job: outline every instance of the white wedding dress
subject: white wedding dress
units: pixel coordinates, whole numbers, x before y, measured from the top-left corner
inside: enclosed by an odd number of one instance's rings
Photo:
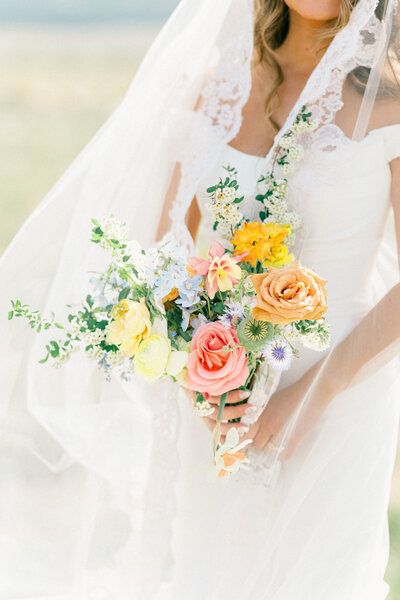
[[[399,390],[392,384],[399,362],[395,358],[379,371],[337,396],[292,459],[284,463],[276,485],[268,487],[264,453],[252,450],[250,472],[241,472],[227,484],[209,483],[201,465],[210,455],[210,432],[182,398],[179,447],[180,471],[177,493],[177,514],[173,526],[172,585],[165,590],[165,597],[177,600],[384,600],[389,586],[383,581],[388,554],[387,509],[396,450],[400,404]],[[400,124],[373,130],[360,143],[345,139],[339,150],[328,152],[309,149],[299,171],[290,178],[289,202],[303,217],[303,228],[300,261],[328,280],[328,316],[335,342],[345,338],[375,303],[371,293],[371,277],[390,208],[391,160],[400,155]],[[205,242],[213,236],[211,219],[205,207],[208,197],[206,189],[225,175],[222,167],[229,164],[237,169],[241,195],[246,195],[241,208],[248,217],[258,217],[254,192],[260,174],[266,170],[269,160],[246,154],[226,145],[218,162],[219,167],[205,177],[196,195],[203,216],[201,237]],[[301,356],[281,378],[279,388],[293,383],[321,357],[320,353],[301,348]]]

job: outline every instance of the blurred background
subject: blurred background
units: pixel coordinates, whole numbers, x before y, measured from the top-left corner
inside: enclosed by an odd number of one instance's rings
[[[142,57],[164,22],[178,4],[177,0],[17,0],[0,0],[0,147],[0,255],[28,215],[121,100]],[[391,556],[386,579],[392,587],[390,600],[400,600],[400,460],[398,460],[393,485],[390,510]]]

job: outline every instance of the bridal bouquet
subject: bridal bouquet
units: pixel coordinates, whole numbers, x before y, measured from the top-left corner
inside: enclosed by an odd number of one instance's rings
[[[260,204],[260,221],[249,221],[239,209],[244,198],[239,196],[235,169],[228,166],[226,178],[207,190],[210,195],[208,207],[214,218],[215,237],[204,256],[189,256],[188,251],[168,235],[157,247],[145,250],[135,241],[129,240],[126,226],[117,221],[113,215],[93,221],[91,241],[111,253],[108,268],[91,279],[92,290],[78,309],[68,315],[68,324],[64,326],[54,320],[54,314],[48,320],[19,300],[12,301],[9,318],[25,317],[37,332],[53,327],[65,329],[63,338],[48,341],[42,364],[50,360],[59,368],[78,349],[84,350],[104,372],[107,379],[114,373],[127,380],[135,373],[150,382],[168,378],[195,392],[194,408],[201,416],[209,415],[214,409],[209,402],[210,396],[221,396],[213,446],[215,470],[219,477],[228,477],[248,461],[241,449],[251,441],[239,443],[237,428],[232,427],[222,445],[220,437],[220,424],[228,392],[238,389],[251,390],[257,370],[263,362],[268,368],[287,369],[298,352],[293,344],[299,340],[306,346],[321,350],[329,345],[329,327],[323,316],[327,309],[325,280],[300,264],[289,250],[300,222],[298,215],[289,211],[285,200],[286,182],[268,174],[259,180],[265,191],[255,198]]]

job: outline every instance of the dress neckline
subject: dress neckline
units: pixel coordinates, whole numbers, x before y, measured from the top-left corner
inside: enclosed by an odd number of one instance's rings
[[[226,146],[230,150],[243,156],[249,159],[258,160],[266,160],[269,156],[272,149],[275,145],[275,141],[278,136],[278,133],[270,149],[265,156],[261,156],[247,153],[236,148],[227,143]],[[358,144],[363,142],[368,139],[371,134],[383,132],[392,128],[400,128],[400,123],[396,123],[394,124],[388,125],[377,128],[371,130],[360,140],[354,140],[346,136],[345,137],[350,141]]]

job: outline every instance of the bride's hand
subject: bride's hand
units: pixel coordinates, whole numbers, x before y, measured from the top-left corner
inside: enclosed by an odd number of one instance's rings
[[[248,402],[235,406],[225,406],[222,415],[222,421],[227,421],[243,417],[249,411],[256,410]],[[201,417],[207,427],[212,431],[215,429],[220,403],[220,396],[211,396],[208,401],[214,408],[214,412],[206,417]],[[221,422],[221,442],[224,442],[226,434],[232,427],[236,428],[241,436],[244,436],[249,431],[249,427],[240,422],[236,423]],[[241,390],[234,390],[236,391],[229,392],[227,398],[227,404],[237,403],[248,399],[251,393]],[[184,388],[186,394],[192,403],[196,400],[196,396],[195,392]]]
[[[314,388],[307,398],[308,380],[306,376],[305,381],[299,381],[275,393],[271,398],[257,421],[258,427],[253,439],[253,444],[255,448],[274,453],[278,452],[281,460],[289,460],[317,422],[334,396],[333,392],[328,392],[326,387],[320,386]],[[298,409],[300,414],[296,416],[296,422],[287,439],[281,440],[286,427]],[[304,406],[300,406],[305,398]],[[323,394],[319,392],[323,388]]]

